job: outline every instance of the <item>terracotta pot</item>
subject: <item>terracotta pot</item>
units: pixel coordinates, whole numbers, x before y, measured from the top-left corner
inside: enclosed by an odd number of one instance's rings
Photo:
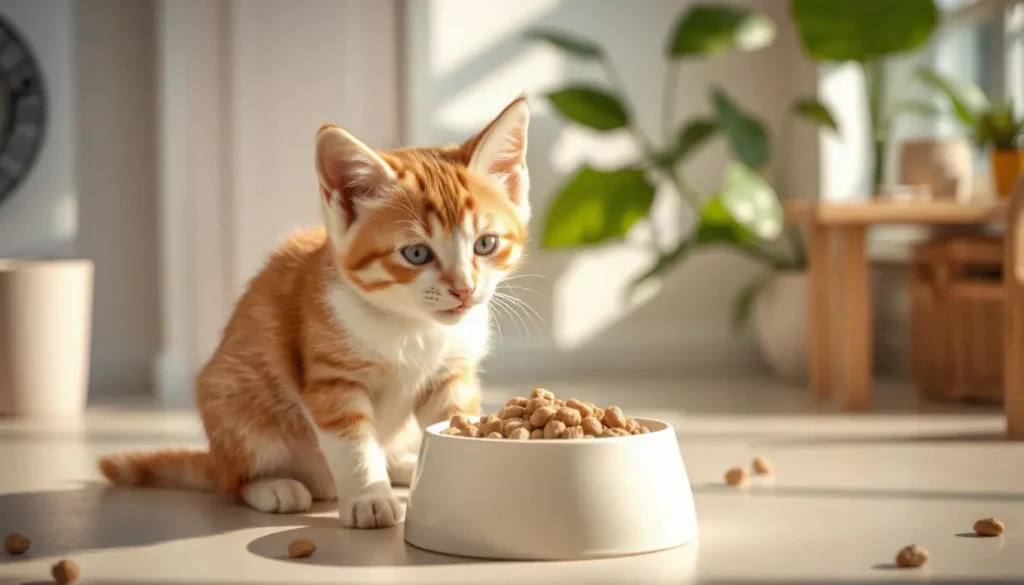
[[[73,416],[82,413],[86,404],[89,374],[94,263],[87,260],[0,260],[0,415]]]
[[[1003,198],[1009,195],[1018,177],[1024,173],[1024,150],[992,150],[991,155],[991,170],[997,193]]]

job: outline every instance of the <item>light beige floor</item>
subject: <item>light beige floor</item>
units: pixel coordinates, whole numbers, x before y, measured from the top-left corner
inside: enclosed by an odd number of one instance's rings
[[[338,528],[328,508],[310,516],[271,516],[232,506],[206,493],[105,489],[93,465],[98,454],[130,448],[202,444],[194,414],[111,406],[93,408],[84,422],[70,423],[0,419],[0,532],[23,531],[34,540],[32,552],[21,560],[0,556],[0,583],[45,582],[54,559],[69,556],[82,566],[85,584],[241,583],[779,583],[935,582],[940,583],[1024,583],[1024,444],[1004,442],[998,410],[921,405],[904,388],[882,386],[879,412],[866,415],[838,415],[799,392],[771,382],[654,381],[628,384],[550,384],[558,393],[623,405],[636,414],[664,418],[675,424],[696,496],[701,532],[699,543],[662,553],[601,561],[558,563],[494,563],[436,555],[405,546],[400,529],[365,532]],[[778,466],[777,476],[742,489],[723,487],[721,477],[727,466],[746,464],[755,455],[769,456]],[[896,550],[912,542],[929,548],[933,560],[921,570],[897,570],[890,565]],[[998,516],[1009,526],[1005,536],[988,540],[966,536],[977,517]],[[294,562],[281,557],[288,542],[298,536],[312,537],[321,547],[313,559]],[[509,394],[495,391],[488,396],[491,403]]]

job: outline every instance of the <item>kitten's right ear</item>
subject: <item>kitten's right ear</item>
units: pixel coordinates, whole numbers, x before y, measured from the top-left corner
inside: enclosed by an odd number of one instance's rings
[[[355,205],[359,200],[372,198],[383,185],[395,178],[394,170],[371,149],[347,132],[335,126],[325,125],[320,128],[316,138],[315,163],[323,197],[329,203],[338,203],[350,214],[354,214]],[[355,217],[348,217],[349,224]]]

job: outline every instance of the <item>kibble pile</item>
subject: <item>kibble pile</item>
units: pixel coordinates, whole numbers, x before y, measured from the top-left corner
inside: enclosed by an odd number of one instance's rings
[[[522,440],[563,439],[587,439],[599,437],[616,437],[650,433],[649,429],[643,426],[631,417],[627,417],[617,405],[603,408],[575,399],[561,400],[549,391],[540,388],[533,390],[530,397],[513,397],[498,413],[483,415],[475,425],[467,416],[459,415],[452,417],[448,427],[441,434],[473,438],[483,438]]]

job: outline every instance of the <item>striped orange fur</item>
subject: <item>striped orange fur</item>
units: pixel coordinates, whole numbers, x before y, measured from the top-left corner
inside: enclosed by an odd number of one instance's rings
[[[525,99],[519,97],[478,135],[459,146],[373,151],[339,128],[324,125],[317,134],[315,161],[325,226],[294,234],[275,251],[238,300],[218,347],[198,377],[195,397],[209,442],[209,452],[175,451],[115,454],[100,460],[100,469],[113,484],[214,489],[267,512],[306,511],[312,500],[337,500],[342,525],[365,528],[391,525],[401,520],[401,508],[391,492],[391,483],[405,483],[411,476],[420,428],[456,413],[479,411],[477,367],[487,350],[489,335],[488,303],[495,288],[520,262],[529,217],[526,136],[529,113]]]

